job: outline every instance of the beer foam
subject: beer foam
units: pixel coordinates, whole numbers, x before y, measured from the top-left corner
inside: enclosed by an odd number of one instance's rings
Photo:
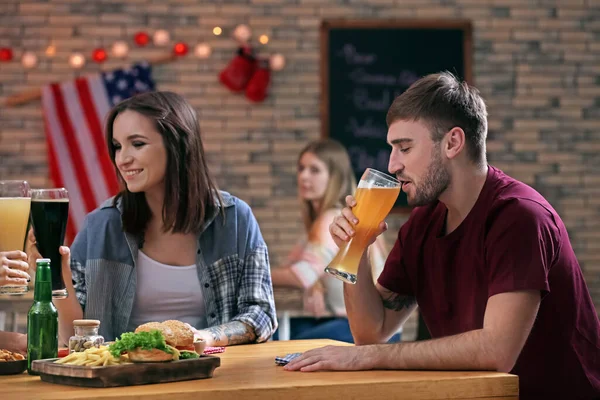
[[[357,189],[370,189],[374,188],[383,189],[399,189],[397,188],[401,186],[400,185],[396,186],[390,186],[390,184],[386,182],[381,182],[365,181],[361,180],[358,185]]]
[[[48,199],[36,198],[32,198],[31,201],[34,202],[69,202],[69,199],[67,198],[55,199]]]

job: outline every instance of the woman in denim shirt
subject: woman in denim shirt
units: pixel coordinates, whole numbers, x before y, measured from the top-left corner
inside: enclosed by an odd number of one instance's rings
[[[135,96],[116,105],[108,115],[106,129],[108,150],[124,190],[88,215],[71,248],[61,247],[63,258],[63,273],[70,295],[67,299],[55,301],[59,314],[61,343],[65,342],[73,332],[73,319],[90,318],[101,320],[100,332],[107,340],[111,340],[145,322],[178,319],[195,327],[195,336],[204,339],[210,347],[267,341],[277,327],[267,249],[256,221],[248,205],[230,194],[218,190],[208,170],[196,112],[181,96],[170,92],[152,92]]]

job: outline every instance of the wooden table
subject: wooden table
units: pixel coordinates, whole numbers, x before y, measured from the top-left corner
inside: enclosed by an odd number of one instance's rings
[[[221,355],[221,366],[217,368],[212,379],[116,388],[93,389],[59,385],[42,382],[39,378],[25,374],[14,376],[0,376],[0,393],[3,400],[14,399],[23,400],[118,399],[163,400],[167,399],[188,400],[206,399],[213,400],[231,399],[274,400],[309,399],[313,400],[328,399],[403,399],[407,400],[444,399],[518,400],[518,376],[501,373],[489,372],[386,371],[330,372],[307,373],[286,371],[274,364],[274,358],[288,353],[299,352],[330,344],[345,344],[327,340],[308,341],[274,341],[261,344],[229,347]]]

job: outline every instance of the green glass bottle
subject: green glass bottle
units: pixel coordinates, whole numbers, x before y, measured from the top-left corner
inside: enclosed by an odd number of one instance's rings
[[[58,313],[56,308],[52,302],[52,277],[50,265],[50,259],[36,259],[36,272],[34,292],[34,301],[28,313],[28,319],[27,330],[28,334],[27,359],[27,363],[28,373],[34,375],[39,374],[31,369],[32,362],[36,360],[54,358],[58,357]]]

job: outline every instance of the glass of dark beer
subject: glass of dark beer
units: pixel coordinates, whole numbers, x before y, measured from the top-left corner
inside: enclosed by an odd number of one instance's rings
[[[61,262],[61,256],[58,248],[63,245],[67,226],[69,204],[68,191],[64,188],[55,188],[51,189],[31,189],[31,220],[38,250],[43,257],[51,259],[52,291],[52,298],[57,299],[66,298],[68,295],[62,275]]]

